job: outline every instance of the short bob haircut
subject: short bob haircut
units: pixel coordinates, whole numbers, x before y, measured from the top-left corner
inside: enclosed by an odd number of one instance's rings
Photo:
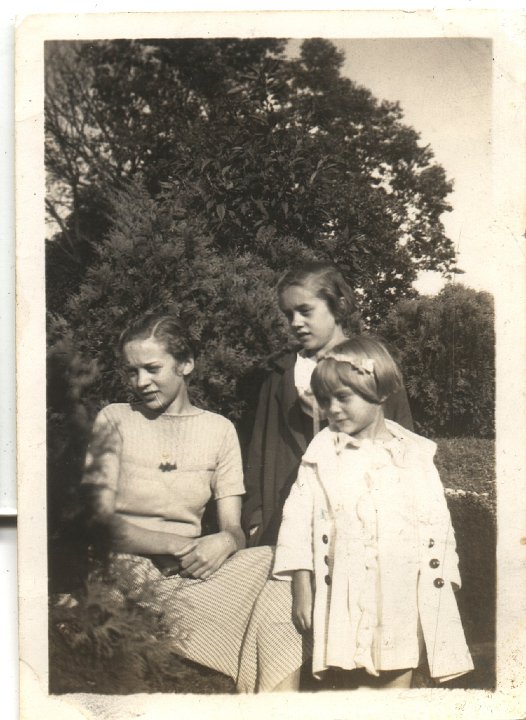
[[[121,333],[118,343],[118,351],[122,356],[125,345],[131,341],[152,338],[165,347],[166,352],[173,356],[177,362],[185,362],[195,357],[195,352],[180,321],[175,315],[162,313],[149,312],[132,321],[128,327]]]
[[[279,280],[277,286],[278,299],[285,290],[292,286],[307,287],[319,298],[324,300],[337,323],[355,333],[359,333],[361,328],[360,315],[353,291],[347,283],[339,269],[331,263],[316,261],[312,261],[303,264],[286,272]]]
[[[376,404],[382,404],[390,396],[402,388],[402,376],[396,363],[384,345],[378,339],[365,335],[359,335],[351,338],[339,344],[326,353],[327,357],[322,357],[314,370],[311,381],[311,388],[318,402],[322,407],[328,405],[335,390],[341,385],[349,387],[369,402]],[[369,359],[373,361],[373,372],[366,372],[363,363],[367,366]],[[345,360],[333,359],[332,355],[344,356]]]

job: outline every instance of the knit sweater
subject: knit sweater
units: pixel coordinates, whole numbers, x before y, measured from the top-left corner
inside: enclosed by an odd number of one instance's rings
[[[198,537],[201,533],[201,519],[208,500],[244,494],[241,458],[237,435],[233,424],[221,415],[196,408],[185,414],[153,413],[140,405],[112,404],[103,409],[96,419],[87,458],[83,483],[108,487],[116,492],[116,511],[129,522],[150,530],[169,532],[188,537]]]

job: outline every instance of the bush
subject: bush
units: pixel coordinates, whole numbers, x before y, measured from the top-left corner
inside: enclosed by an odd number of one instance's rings
[[[49,346],[47,361],[47,423],[48,427],[47,480],[48,536],[48,584],[51,592],[69,592],[83,584],[88,570],[88,554],[89,538],[85,516],[85,509],[79,490],[85,453],[95,407],[87,396],[99,379],[99,369],[94,361],[82,357],[76,349],[71,330],[62,322],[54,320],[48,336]]]
[[[459,284],[449,284],[436,297],[424,297],[399,303],[387,316],[380,328],[381,333],[398,351],[417,430],[427,435],[452,437],[471,436],[484,438],[494,437],[495,371],[495,343],[493,298],[489,293],[476,291]]]

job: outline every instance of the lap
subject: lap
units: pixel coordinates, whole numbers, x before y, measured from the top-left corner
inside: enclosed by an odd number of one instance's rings
[[[270,546],[239,551],[229,559],[208,580],[198,580],[177,575],[166,577],[157,569],[149,559],[139,556],[118,554],[112,558],[111,567],[117,588],[123,595],[160,614],[172,639],[174,652],[194,661],[217,670],[236,679],[242,643],[258,597],[268,581],[273,559],[273,552]]]

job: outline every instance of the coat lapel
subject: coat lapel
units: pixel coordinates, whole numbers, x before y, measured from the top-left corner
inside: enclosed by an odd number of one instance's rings
[[[303,459],[308,463],[316,466],[316,473],[318,481],[323,490],[328,505],[328,509],[333,511],[341,502],[341,492],[340,481],[341,475],[340,458],[336,452],[334,443],[333,434],[327,427],[318,434],[310,445]]]
[[[303,413],[300,406],[299,399],[294,383],[294,374],[295,354],[292,353],[281,360],[278,366],[282,371],[282,375],[276,389],[276,399],[280,408],[284,422],[283,427],[287,429],[291,439],[294,444],[299,456],[303,455],[307,447],[307,440],[305,436]]]

